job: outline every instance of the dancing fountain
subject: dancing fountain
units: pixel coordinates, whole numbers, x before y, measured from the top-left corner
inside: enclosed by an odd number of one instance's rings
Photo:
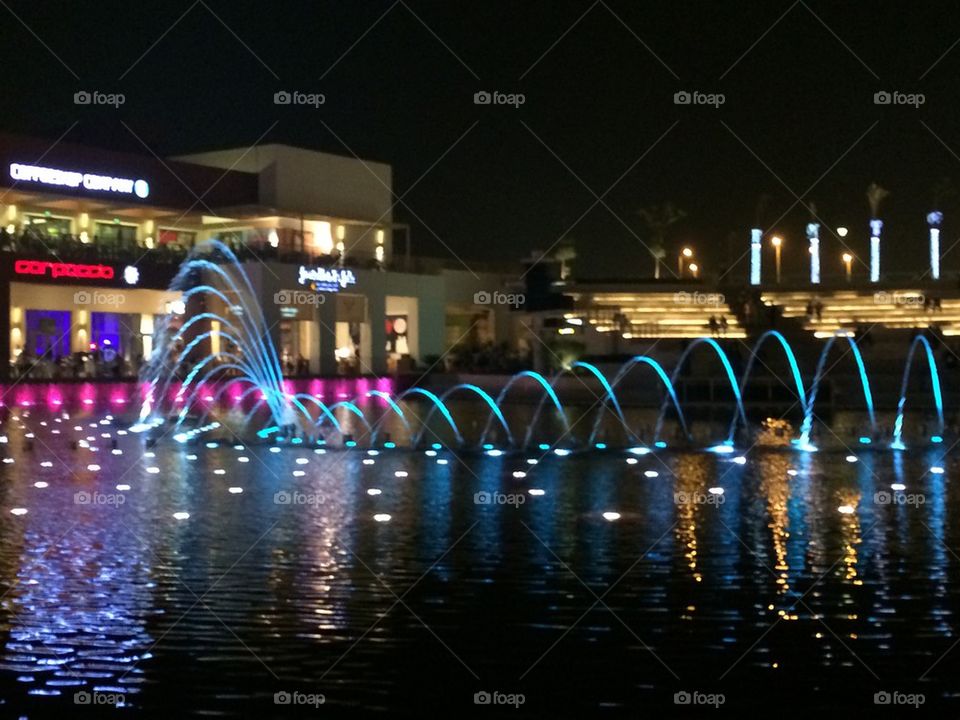
[[[278,441],[325,443],[328,430],[342,447],[397,445],[383,430],[388,419],[394,416],[414,449],[423,446],[427,432],[441,440],[431,423],[441,418],[450,441],[432,445],[501,452],[498,447],[522,450],[530,446],[549,406],[561,429],[554,441],[538,443],[541,450],[608,447],[601,437],[604,420],[612,415],[623,432],[628,447],[645,448],[637,429],[630,425],[617,392],[635,369],[649,368],[663,394],[650,442],[654,448],[666,447],[663,428],[668,419],[677,421],[677,436],[688,445],[693,445],[689,422],[677,392],[681,374],[693,353],[702,348],[718,360],[722,369],[721,381],[729,388],[733,406],[727,433],[705,449],[720,453],[733,453],[738,432],[750,428],[743,400],[763,348],[772,340],[787,359],[790,386],[802,416],[798,435],[791,443],[801,451],[817,450],[811,439],[818,395],[828,371],[827,361],[836,346],[845,347],[854,360],[870,428],[859,436],[862,444],[880,443],[872,390],[864,359],[854,338],[843,332],[829,338],[821,350],[808,391],[794,349],[781,333],[772,329],[757,337],[739,381],[726,351],[715,339],[703,337],[688,343],[670,374],[657,359],[639,354],[623,363],[610,381],[596,365],[578,360],[549,378],[527,369],[512,376],[495,397],[473,383],[460,383],[438,394],[417,385],[396,394],[371,389],[329,405],[317,394],[296,391],[283,379],[277,352],[251,284],[234,252],[216,240],[198,246],[181,268],[170,288],[183,294],[180,306],[160,324],[156,350],[141,376],[145,394],[135,431],[146,431],[169,424],[173,437],[183,443],[227,425],[233,434]],[[911,343],[904,367],[896,416],[888,447],[904,450],[903,430],[910,373],[917,348],[923,348],[937,414],[937,431],[929,441],[942,443],[945,430],[940,376],[930,341],[919,335]],[[567,409],[560,398],[561,382],[570,376],[599,385],[594,421],[585,438],[576,439]],[[515,432],[503,411],[515,387],[524,382],[540,393],[524,432]],[[459,398],[478,400],[486,413],[481,430],[468,440],[454,414]]]

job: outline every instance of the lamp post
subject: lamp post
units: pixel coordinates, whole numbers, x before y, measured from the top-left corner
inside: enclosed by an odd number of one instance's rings
[[[683,268],[685,259],[689,260],[693,255],[692,249],[688,247],[684,247],[681,252],[678,256],[678,277],[683,278]]]
[[[775,266],[776,284],[779,285],[781,281],[781,255],[782,239],[778,236],[771,237],[771,244],[773,245],[775,252]]]
[[[692,276],[696,279],[698,276],[699,266],[695,263],[690,263],[688,267]]]
[[[852,262],[854,258],[853,255],[848,252],[842,254],[842,259],[845,265],[846,279],[847,283],[851,283],[852,273]]]

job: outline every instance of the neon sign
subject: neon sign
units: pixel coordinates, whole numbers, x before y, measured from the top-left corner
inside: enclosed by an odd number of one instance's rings
[[[298,282],[302,285],[309,285],[315,290],[325,292],[338,292],[348,286],[356,284],[356,277],[350,269],[326,268],[308,268],[300,265]]]
[[[148,197],[150,189],[146,180],[120,177],[16,163],[10,163],[9,170],[11,178],[18,182],[28,182],[76,189],[81,187],[89,191],[134,195],[142,199]]]
[[[14,266],[14,273],[21,275],[49,276],[55,279],[62,278],[93,280],[99,279],[106,280],[114,279],[114,267],[103,265],[78,264],[27,260],[16,260]]]

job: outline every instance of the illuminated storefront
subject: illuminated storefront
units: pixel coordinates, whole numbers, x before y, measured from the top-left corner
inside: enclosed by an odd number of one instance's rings
[[[410,255],[409,230],[393,223],[392,170],[386,165],[278,145],[204,153],[166,160],[0,134],[0,355],[6,352],[10,364],[0,364],[6,377],[71,377],[130,377],[153,350],[154,327],[180,299],[165,290],[192,246],[217,238],[240,257],[267,318],[285,375],[385,374],[407,372],[445,354],[451,345],[448,317],[484,317],[481,327],[508,327],[492,320],[508,310],[473,305],[475,293],[503,288],[504,278],[422,267]],[[394,256],[394,232],[404,231],[403,255]]]

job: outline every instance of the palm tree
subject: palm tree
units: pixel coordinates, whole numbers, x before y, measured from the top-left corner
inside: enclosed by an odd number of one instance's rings
[[[666,255],[665,245],[667,230],[673,225],[686,217],[686,212],[669,202],[655,204],[643,208],[638,211],[642,221],[651,235],[647,248],[654,259],[655,264],[654,279],[660,279],[660,266]]]
[[[875,181],[868,186],[866,194],[871,211],[870,225],[871,229],[870,264],[870,282],[879,282],[880,268],[880,238],[883,224],[879,217],[879,208],[881,203],[890,193],[879,185]]]
[[[574,238],[565,237],[558,245],[553,254],[554,259],[560,263],[561,273],[561,279],[565,280],[569,278],[572,270],[571,266],[571,262],[576,260],[577,255]]]

